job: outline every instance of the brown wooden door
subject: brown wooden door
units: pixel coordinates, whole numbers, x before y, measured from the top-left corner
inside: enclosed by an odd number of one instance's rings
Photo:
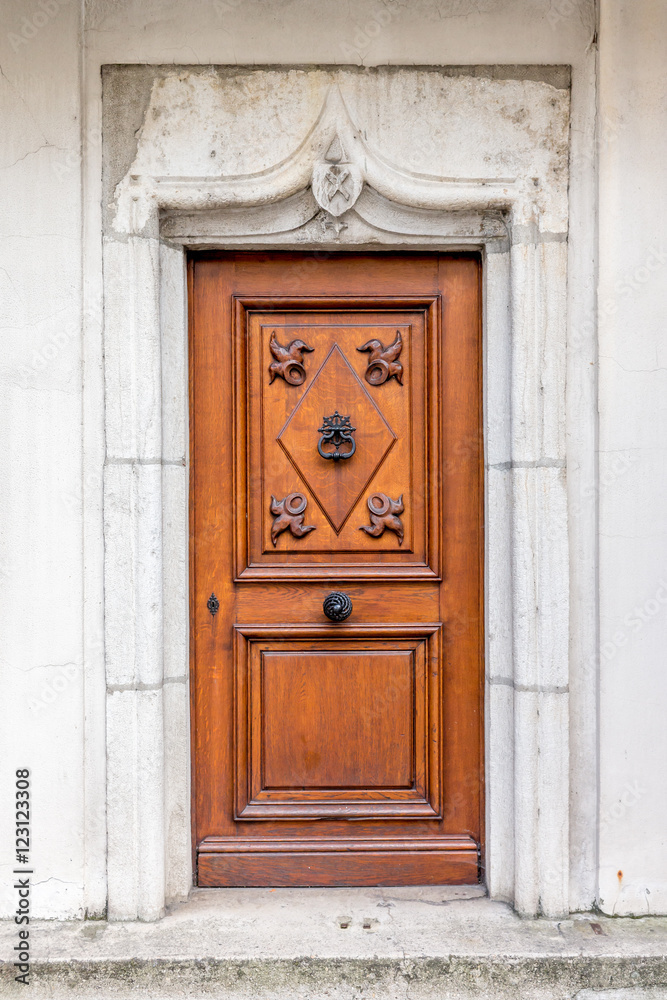
[[[471,256],[362,254],[229,253],[194,257],[190,265],[191,385],[191,546],[194,833],[198,885],[336,885],[470,883],[480,880],[482,827],[482,475],[479,260]]]

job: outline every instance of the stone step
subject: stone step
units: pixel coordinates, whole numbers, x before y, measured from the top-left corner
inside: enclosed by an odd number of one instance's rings
[[[593,914],[576,915],[562,921],[522,920],[506,904],[488,901],[478,888],[408,887],[359,889],[261,889],[195,890],[190,898],[156,923],[108,923],[104,921],[30,922],[31,969],[29,993],[15,980],[12,954],[19,928],[7,921],[0,928],[0,995],[44,1000],[141,997],[150,1000],[198,997],[225,1000],[332,1000],[487,1000],[667,1000],[667,918],[615,919]]]

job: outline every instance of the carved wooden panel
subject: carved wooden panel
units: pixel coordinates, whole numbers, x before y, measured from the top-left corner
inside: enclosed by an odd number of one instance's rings
[[[438,393],[433,390],[439,379],[439,297],[385,297],[371,301],[302,297],[266,303],[260,299],[237,298],[235,339],[237,382],[236,400],[237,426],[247,427],[247,435],[236,436],[237,512],[236,560],[239,580],[332,578],[337,573],[352,578],[438,578],[440,573],[440,537],[437,526],[442,516],[440,478],[431,472],[440,449]],[[308,521],[316,530],[297,540],[287,531],[275,536],[270,515],[271,499],[296,490],[308,498]],[[310,349],[307,378],[299,385],[265,377],[274,355],[276,338],[280,344],[306,344]],[[358,530],[368,516],[368,499],[379,494],[403,498],[403,515],[393,523],[399,530],[368,532]],[[337,452],[328,441],[329,421],[347,421],[348,435]]]
[[[349,626],[331,635],[331,627],[306,628],[307,635],[298,639],[299,629],[237,628],[236,712],[236,816],[242,820],[292,819],[342,816],[373,819],[435,819],[440,815],[440,763],[439,672],[427,668],[439,655],[439,627],[407,626],[388,639],[380,627]]]

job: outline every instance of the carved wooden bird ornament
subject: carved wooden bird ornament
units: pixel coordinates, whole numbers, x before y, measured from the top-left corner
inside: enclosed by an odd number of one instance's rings
[[[270,335],[269,347],[275,360],[269,365],[270,383],[278,376],[282,378],[290,385],[302,385],[306,378],[306,372],[303,362],[302,352],[310,352],[314,350],[299,339],[292,341],[286,348],[277,341],[275,330]]]
[[[397,329],[395,341],[389,346],[385,348],[381,341],[374,339],[370,340],[356,350],[363,352],[370,352],[365,378],[371,385],[380,385],[393,376],[402,385],[403,366],[398,360],[403,344],[401,334]]]
[[[277,500],[272,494],[270,510],[274,518],[271,530],[271,539],[274,546],[276,545],[278,536],[285,530],[289,529],[292,535],[299,538],[314,530],[315,526],[303,525],[304,514],[307,504],[307,499],[304,494],[294,491],[281,500]]]
[[[371,525],[363,525],[359,528],[372,537],[380,537],[387,528],[397,534],[399,545],[403,543],[404,531],[403,524],[399,515],[404,511],[403,494],[397,500],[393,500],[384,493],[374,493],[368,499],[367,504],[370,514]]]

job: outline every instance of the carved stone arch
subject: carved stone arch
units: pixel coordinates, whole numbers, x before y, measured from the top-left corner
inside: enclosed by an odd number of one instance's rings
[[[446,213],[490,211],[511,212],[513,225],[535,223],[539,217],[540,190],[536,180],[514,176],[476,179],[429,176],[399,167],[372,150],[351,118],[338,86],[330,88],[320,113],[304,141],[285,160],[256,174],[228,178],[212,177],[189,179],[160,174],[148,175],[137,173],[137,164],[132,165],[116,190],[115,231],[126,234],[152,231],[156,213],[207,212],[223,209],[253,209],[288,202],[311,191],[313,215],[320,208],[335,218],[353,209],[364,189],[369,189],[399,212],[408,209],[420,210],[431,216],[439,211]],[[342,161],[349,171],[347,199],[339,191],[325,195],[322,180],[333,167],[340,167]],[[424,218],[421,227],[429,228]]]

